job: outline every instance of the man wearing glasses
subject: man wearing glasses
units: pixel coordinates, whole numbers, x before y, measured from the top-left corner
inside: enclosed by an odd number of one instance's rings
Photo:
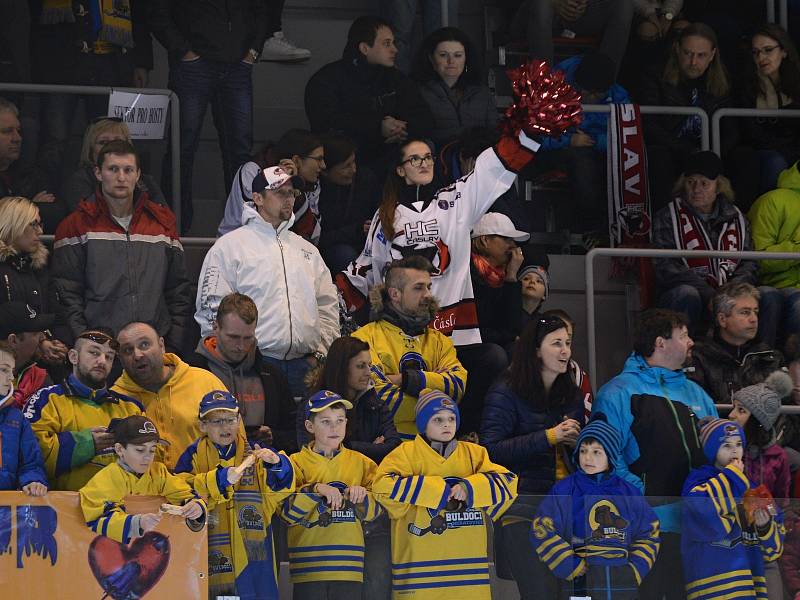
[[[290,175],[281,166],[271,166],[258,173],[252,182],[253,202],[244,203],[241,227],[221,237],[206,255],[199,279],[195,318],[204,337],[211,334],[218,307],[222,299],[230,293],[237,292],[251,297],[257,306],[259,316],[256,331],[257,345],[263,358],[280,369],[288,379],[291,392],[295,398],[307,398],[304,376],[325,354],[332,341],[339,336],[338,296],[329,272],[315,246],[290,230],[294,222],[293,208],[295,197]]]
[[[25,405],[23,412],[39,442],[45,462],[45,468],[53,490],[77,491],[91,479],[96,473],[115,459],[113,435],[105,432],[111,419],[143,414],[142,406],[138,401],[107,388],[107,382],[118,347],[111,330],[99,327],[82,332],[67,355],[73,370],[63,383],[44,388],[32,396]]]

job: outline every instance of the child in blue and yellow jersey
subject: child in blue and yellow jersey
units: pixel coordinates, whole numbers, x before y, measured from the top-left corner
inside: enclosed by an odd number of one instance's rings
[[[161,519],[161,513],[127,514],[123,501],[128,495],[164,496],[169,504],[180,506],[177,513],[201,529],[206,519],[206,505],[183,479],[170,473],[163,463],[155,462],[156,446],[165,442],[161,438],[154,423],[144,415],[135,415],[120,419],[112,419],[106,431],[114,436],[117,460],[100,470],[79,492],[81,508],[87,525],[95,532],[125,544],[155,528]]]
[[[455,435],[461,418],[455,401],[443,392],[425,389],[416,404],[416,425],[420,434],[396,448],[381,462],[372,491],[386,509],[392,522],[392,597],[396,600],[489,600],[491,596],[487,550],[487,523],[498,519],[516,498],[517,477],[502,466],[492,463],[485,448],[476,444],[456,440]]]
[[[541,561],[560,579],[573,582],[562,586],[567,595],[622,599],[636,599],[638,587],[655,562],[659,548],[659,525],[656,515],[638,489],[615,474],[611,458],[620,454],[620,434],[608,423],[603,413],[595,413],[589,423],[578,436],[574,457],[578,470],[556,483],[540,504],[531,533],[531,542]]]
[[[288,536],[289,563],[294,600],[332,600],[360,598],[363,580],[364,558],[364,538],[362,524],[378,517],[383,512],[369,491],[377,466],[371,459],[342,445],[346,431],[346,411],[353,408],[351,403],[332,391],[321,390],[309,399],[305,406],[306,416],[305,426],[315,439],[290,457],[295,470],[297,491],[284,504],[281,515],[289,523]]]
[[[768,598],[763,563],[777,560],[782,552],[785,532],[780,514],[775,519],[766,507],[752,510],[752,524],[748,520],[740,504],[750,485],[744,473],[743,452],[745,437],[743,430],[736,422],[716,418],[705,423],[700,430],[700,441],[709,464],[691,471],[684,484],[683,493],[681,549],[685,575],[687,596],[695,600],[706,600],[724,598]]]
[[[239,409],[236,398],[226,391],[211,391],[201,399],[199,413],[199,428],[205,434],[189,446],[176,463],[176,473],[187,480],[201,496],[206,497],[209,510],[208,546],[209,552],[209,598],[236,596],[244,600],[278,600],[277,577],[271,521],[280,504],[294,489],[293,469],[287,455],[257,446],[252,450],[240,427]]]

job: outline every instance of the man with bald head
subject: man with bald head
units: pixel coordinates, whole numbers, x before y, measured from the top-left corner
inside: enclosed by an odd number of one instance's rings
[[[164,340],[149,323],[133,322],[122,328],[118,334],[119,355],[124,371],[112,389],[135,398],[142,404],[147,415],[154,422],[162,437],[170,442],[169,446],[158,450],[164,454],[158,458],[172,470],[185,448],[201,435],[197,418],[200,400],[209,392],[227,389],[223,383],[209,371],[188,365],[176,355],[165,351]]]
[[[29,398],[23,410],[24,416],[28,419],[41,447],[51,490],[77,491],[100,470],[115,459],[113,436],[105,431],[111,419],[143,414],[139,401],[107,388],[107,379],[111,371],[118,345],[111,331],[105,328],[95,328],[80,333],[68,355],[73,371],[63,383],[43,388]]]

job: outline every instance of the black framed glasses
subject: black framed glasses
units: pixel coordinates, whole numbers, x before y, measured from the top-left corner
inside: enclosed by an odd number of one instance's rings
[[[751,52],[753,57],[758,58],[761,54],[768,55],[775,51],[777,49],[783,47],[779,44],[775,45],[767,46],[760,48],[752,48]]]
[[[91,330],[81,333],[76,339],[86,339],[102,345],[105,344],[109,344],[110,348],[116,351],[119,349],[119,343],[110,335],[102,331],[96,330]]]
[[[436,157],[429,153],[423,156],[413,155],[407,159],[402,162],[401,164],[409,163],[412,167],[417,168],[421,167],[425,163],[435,164]]]

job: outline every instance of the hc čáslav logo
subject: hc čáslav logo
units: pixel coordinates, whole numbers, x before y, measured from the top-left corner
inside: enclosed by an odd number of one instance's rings
[[[440,228],[437,220],[433,219],[429,221],[418,221],[414,223],[405,223],[402,232],[398,232],[395,241],[402,235],[406,238],[404,243],[392,242],[391,247],[392,259],[398,259],[417,255],[422,256],[430,261],[434,268],[432,276],[442,275],[450,265],[450,256],[449,247],[440,239]]]

